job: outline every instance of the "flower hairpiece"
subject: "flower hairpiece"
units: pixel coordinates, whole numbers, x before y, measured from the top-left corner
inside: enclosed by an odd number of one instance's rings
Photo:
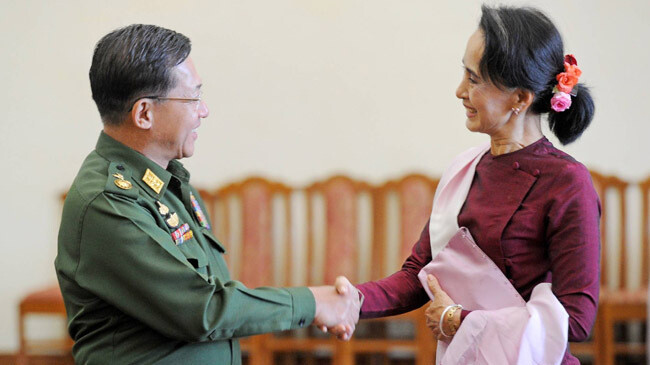
[[[560,73],[556,76],[557,84],[553,89],[553,96],[551,99],[551,108],[557,112],[563,112],[571,106],[571,95],[577,95],[577,91],[575,88],[582,73],[582,71],[578,68],[576,58],[570,54],[565,56],[564,61],[564,72]]]

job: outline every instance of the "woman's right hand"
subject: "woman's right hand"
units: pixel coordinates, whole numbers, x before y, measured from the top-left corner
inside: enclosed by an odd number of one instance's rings
[[[431,329],[435,338],[443,341],[451,339],[453,336],[446,336],[440,332],[440,326],[439,324],[440,318],[443,312],[447,307],[455,304],[451,298],[441,288],[436,278],[432,275],[427,275],[428,285],[434,297],[434,299],[426,310],[425,313],[427,326]],[[460,309],[454,315],[454,320],[455,328],[458,328],[460,324]],[[446,323],[443,323],[445,333],[450,334],[451,330],[450,326]]]

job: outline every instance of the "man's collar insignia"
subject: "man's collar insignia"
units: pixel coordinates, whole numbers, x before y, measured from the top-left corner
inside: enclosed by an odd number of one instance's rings
[[[150,188],[156,192],[156,194],[159,194],[162,189],[164,185],[164,182],[149,169],[147,169],[142,179]]]

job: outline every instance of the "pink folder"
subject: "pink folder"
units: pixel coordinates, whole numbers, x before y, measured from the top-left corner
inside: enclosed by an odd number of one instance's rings
[[[494,263],[475,243],[469,231],[465,227],[461,227],[440,252],[433,261],[423,268],[419,276],[430,298],[434,297],[428,288],[426,274],[433,274],[438,280],[443,290],[455,301],[462,304],[464,309],[471,310],[493,310],[506,307],[517,306],[524,307],[526,303],[502,272]]]
[[[438,341],[436,364],[560,364],[567,346],[568,334],[568,315],[552,292],[550,283],[539,284],[534,288],[530,299],[527,304],[505,276],[491,260],[475,243],[468,230],[462,226],[432,261],[422,269],[418,275],[429,297],[434,298],[427,285],[427,275],[432,274],[437,278],[442,288],[455,303],[462,304],[464,309],[473,310],[464,320],[451,342]]]

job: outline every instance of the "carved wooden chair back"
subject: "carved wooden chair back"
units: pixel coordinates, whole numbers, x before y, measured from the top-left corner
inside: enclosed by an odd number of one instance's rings
[[[290,232],[291,222],[291,189],[285,185],[258,177],[251,177],[241,182],[230,184],[216,191],[210,198],[213,202],[212,209],[213,224],[216,236],[225,244],[227,251],[227,261],[233,278],[242,282],[249,287],[276,285],[287,285],[291,272],[291,236]]]
[[[591,171],[592,180],[601,202],[601,220],[600,224],[601,240],[601,288],[622,289],[627,287],[629,274],[627,264],[628,247],[626,230],[627,222],[627,207],[626,192],[628,183],[614,176],[603,175],[595,171]],[[611,276],[618,273],[618,281]],[[614,262],[612,258],[619,258]]]
[[[377,188],[375,192],[375,221],[380,224],[375,224],[375,245],[372,251],[375,255],[374,262],[378,263],[372,273],[373,278],[380,278],[391,274],[399,269],[404,261],[411,253],[413,246],[418,240],[423,229],[430,217],[433,199],[439,180],[420,174],[410,174],[399,179],[390,181]]]
[[[364,264],[363,260],[368,258],[371,237],[371,215],[372,197],[370,184],[339,175],[310,185],[305,190],[307,215],[307,280],[309,284],[333,284],[336,277],[343,274],[353,283],[368,279],[367,270],[369,259]]]
[[[639,185],[642,196],[641,233],[641,269],[641,281],[640,286],[643,288],[648,288],[649,280],[650,240],[650,177],[639,183]]]

